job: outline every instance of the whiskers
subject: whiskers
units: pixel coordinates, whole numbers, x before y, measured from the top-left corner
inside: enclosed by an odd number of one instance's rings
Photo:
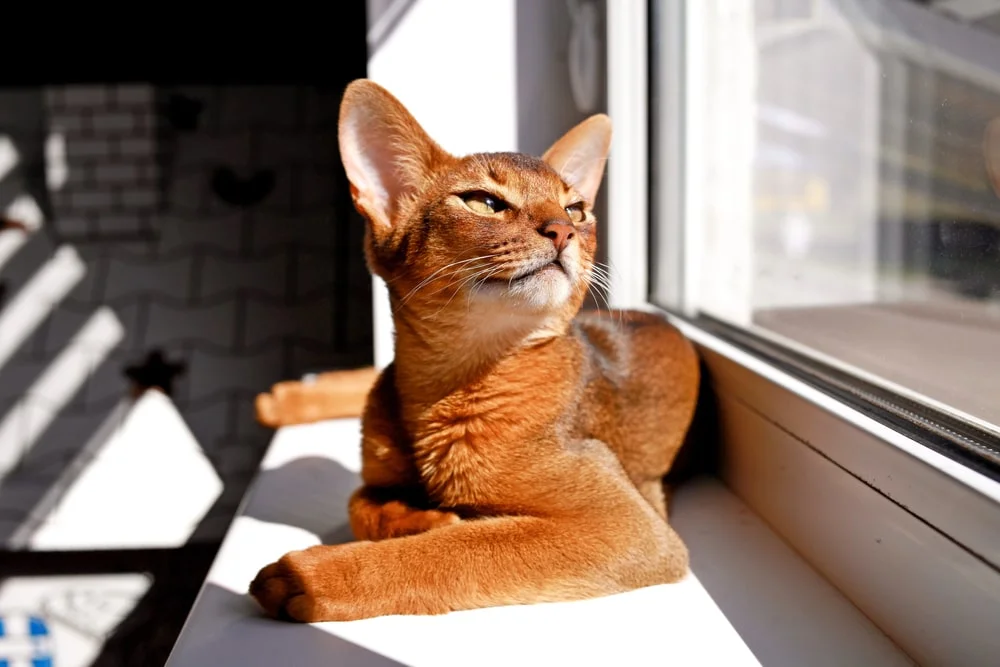
[[[455,283],[454,278],[459,278],[459,285],[467,280],[467,272],[472,271],[474,276],[485,270],[493,268],[491,260],[497,256],[496,254],[487,254],[450,263],[436,270],[413,288],[402,298],[396,309],[398,311],[417,295],[421,290],[435,282],[449,280],[447,284],[439,287],[434,293],[442,291]]]
[[[467,310],[471,307],[472,299],[476,291],[482,287],[492,276],[500,272],[505,268],[503,265],[497,266],[490,263],[488,266],[475,269],[472,274],[464,277],[457,284],[451,283],[445,287],[455,286],[454,292],[445,304],[440,307],[434,314],[424,319],[435,319],[437,315],[451,304],[457,294],[461,292],[464,287],[471,284],[467,297]]]
[[[597,308],[600,313],[600,301],[604,302],[609,314],[613,314],[617,311],[611,307],[609,300],[611,288],[611,272],[613,269],[609,265],[601,263],[595,261],[591,267],[589,272],[591,280],[590,286],[592,291],[597,299]],[[617,313],[617,321],[619,328],[622,324],[622,314],[620,310]]]

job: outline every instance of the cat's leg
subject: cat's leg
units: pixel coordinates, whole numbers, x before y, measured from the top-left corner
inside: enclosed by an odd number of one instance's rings
[[[364,486],[355,492],[349,501],[349,514],[351,527],[356,539],[374,541],[417,534],[433,529],[458,523],[461,519],[456,513],[443,510],[417,507],[407,498],[405,493],[398,493],[393,490]]]
[[[357,539],[374,541],[419,533],[435,528],[457,523],[460,519],[457,514],[430,506],[420,483],[420,478],[407,443],[408,439],[401,425],[394,383],[394,366],[390,365],[376,381],[370,393],[362,421],[362,466],[361,475],[364,485],[354,493],[349,502],[349,512],[351,527]]]
[[[357,417],[362,414],[367,395],[377,376],[377,371],[373,368],[354,369],[320,374],[310,381],[289,381],[275,384],[270,392],[258,395],[255,402],[257,418],[260,423],[273,428],[339,418]]]
[[[392,614],[430,614],[508,604],[523,604],[584,599],[680,580],[687,571],[687,551],[677,534],[652,510],[621,470],[575,463],[576,467],[557,465],[560,475],[539,481],[548,491],[535,495],[538,486],[520,500],[545,497],[545,504],[520,515],[476,518],[400,539],[317,547],[290,553],[262,569],[249,588],[251,593],[270,616],[305,622],[344,621]],[[559,493],[557,489],[576,488],[575,480],[588,489],[585,507],[576,494]]]
[[[637,483],[637,488],[642,496],[647,500],[661,518],[666,520],[668,507],[667,508],[668,497],[662,478],[655,478],[643,480]]]

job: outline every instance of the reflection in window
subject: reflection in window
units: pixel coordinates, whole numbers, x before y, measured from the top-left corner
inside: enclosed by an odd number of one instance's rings
[[[689,173],[686,178],[702,179],[702,197],[717,199],[704,204],[704,258],[697,278],[700,310],[796,343],[878,378],[898,390],[975,420],[1000,425],[1000,194],[1000,3],[890,0],[710,0],[696,9],[704,35],[686,56],[704,61],[705,130],[688,138],[690,148],[707,153],[705,174]],[[751,183],[742,190],[732,185],[748,175]]]

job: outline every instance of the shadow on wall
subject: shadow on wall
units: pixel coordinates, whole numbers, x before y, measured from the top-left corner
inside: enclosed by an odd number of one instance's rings
[[[227,489],[199,536],[215,540],[228,521],[270,435],[253,421],[252,396],[276,381],[311,371],[365,364],[370,356],[370,286],[361,251],[362,226],[354,220],[336,148],[336,119],[340,91],[303,86],[155,88],[151,86],[110,85],[29,90],[0,94],[0,135],[11,139],[0,147],[0,206],[16,224],[0,231],[0,277],[6,297],[0,308],[0,540],[8,540],[27,520],[40,521],[38,503],[53,504],[52,487],[72,484],[66,471],[85,468],[79,458],[86,442],[92,457],[101,447],[93,439],[124,401],[152,386],[168,394]]]

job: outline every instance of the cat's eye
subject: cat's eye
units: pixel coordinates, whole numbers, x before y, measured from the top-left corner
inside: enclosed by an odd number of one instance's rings
[[[582,202],[580,202],[566,207],[565,210],[572,223],[579,223],[584,221],[586,217]]]
[[[507,203],[495,196],[485,192],[471,192],[460,196],[468,208],[477,213],[483,215],[489,215],[501,212],[509,207]]]

